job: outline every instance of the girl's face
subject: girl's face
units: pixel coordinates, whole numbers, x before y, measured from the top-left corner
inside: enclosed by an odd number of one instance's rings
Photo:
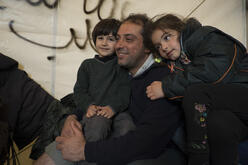
[[[114,54],[115,50],[116,38],[111,34],[107,35],[100,35],[96,37],[96,49],[99,54],[100,57],[110,56],[110,55]]]
[[[165,29],[162,31],[161,29],[157,29],[153,31],[152,36],[152,41],[155,47],[159,52],[159,53],[163,58],[174,61],[180,57],[181,50],[179,41],[179,37],[180,35],[178,31],[170,29]]]

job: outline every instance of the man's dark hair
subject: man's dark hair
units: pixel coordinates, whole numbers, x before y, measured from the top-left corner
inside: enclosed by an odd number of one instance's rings
[[[141,26],[143,27],[141,33],[141,34],[143,38],[143,43],[145,47],[145,48],[150,49],[148,48],[152,47],[152,43],[149,37],[148,38],[146,32],[145,34],[145,29],[146,29],[148,25],[149,27],[151,23],[152,23],[150,18],[145,14],[130,14],[129,16],[122,21],[122,24],[126,22],[130,22]]]
[[[120,25],[120,21],[116,19],[104,19],[102,20],[96,24],[92,33],[92,39],[93,37],[94,44],[96,44],[96,40],[97,36],[102,35],[108,35],[112,33],[113,36],[116,36],[118,30]]]

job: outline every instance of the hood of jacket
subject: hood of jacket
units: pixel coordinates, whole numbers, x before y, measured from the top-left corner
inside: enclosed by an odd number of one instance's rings
[[[7,70],[14,68],[17,68],[18,66],[18,62],[15,60],[2,54],[1,52],[0,54],[0,71]]]
[[[192,34],[200,28],[202,27],[202,25],[199,21],[194,18],[189,18],[186,22],[186,24],[181,33],[180,39],[181,53],[184,53],[185,55],[185,50],[184,41],[188,39]]]

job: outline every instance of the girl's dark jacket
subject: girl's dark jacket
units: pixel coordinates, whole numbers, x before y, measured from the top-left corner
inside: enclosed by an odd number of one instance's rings
[[[209,26],[202,26],[196,19],[190,18],[187,22],[185,27],[180,36],[181,56],[175,63],[174,67],[171,65],[169,66],[174,72],[170,75],[162,80],[162,86],[165,96],[171,99],[183,98],[185,89],[186,88],[191,85],[199,83],[215,84],[220,83],[230,83],[243,85],[248,88],[248,56],[246,52],[246,49],[240,42],[216,28]],[[182,54],[185,54],[191,62],[187,64],[182,60]],[[171,64],[170,60],[167,62]]]
[[[50,103],[55,99],[50,95],[38,84],[34,81],[27,75],[25,71],[18,69],[18,62],[0,53],[0,96],[3,101],[7,106],[8,110],[8,118],[9,124],[13,133],[13,138],[19,149],[22,148],[31,142],[39,135],[42,124],[42,120]]]

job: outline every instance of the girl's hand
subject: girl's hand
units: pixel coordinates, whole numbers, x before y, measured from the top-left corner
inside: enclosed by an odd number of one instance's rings
[[[162,82],[160,81],[155,81],[151,83],[146,89],[146,91],[147,97],[151,99],[151,100],[155,100],[161,98],[165,97],[164,96],[164,94],[162,88]]]

